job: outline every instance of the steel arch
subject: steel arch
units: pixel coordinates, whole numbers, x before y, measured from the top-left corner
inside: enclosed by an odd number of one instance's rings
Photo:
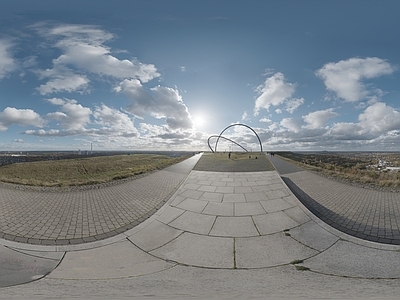
[[[240,147],[245,151],[248,152],[248,150],[238,143],[230,139],[223,136],[215,135],[211,135],[208,139],[208,145],[211,151],[214,152],[214,151],[211,146],[210,143],[210,139],[215,137],[219,137],[229,141],[235,144]]]
[[[244,124],[238,123],[234,124],[232,124],[226,127],[220,134],[217,139],[216,144],[215,142],[215,147],[214,152],[217,152],[217,148],[219,140],[222,136],[222,135],[225,131],[231,127],[236,126],[243,126],[251,130],[256,136],[259,142],[260,146],[261,152],[263,152],[262,144],[260,139],[257,133],[249,126]]]

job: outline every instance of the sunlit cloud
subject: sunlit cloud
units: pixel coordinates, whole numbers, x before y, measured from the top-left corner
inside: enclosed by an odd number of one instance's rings
[[[376,57],[369,57],[367,58],[351,58],[347,60],[343,60],[336,63],[332,62],[326,64],[320,69],[315,72],[317,76],[324,80],[325,85],[328,90],[333,92],[340,98],[348,102],[356,102],[371,96],[374,91],[371,87],[364,83],[364,80],[375,78],[394,73],[394,68],[386,61]],[[378,88],[377,93],[381,92]]]
[[[97,107],[93,113],[95,119],[95,123],[100,125],[100,129],[96,130],[94,133],[101,135],[108,135],[130,137],[135,137],[139,135],[139,133],[134,124],[133,120],[129,116],[129,115],[118,110],[111,108],[104,104],[99,107]]]
[[[315,111],[303,116],[303,120],[308,124],[303,127],[310,129],[317,129],[323,127],[324,127],[328,120],[337,116],[339,115],[331,109],[327,109],[325,110]]]
[[[136,79],[122,81],[114,91],[125,94],[129,98],[130,103],[126,108],[127,111],[140,118],[142,118],[147,115],[150,115],[158,119],[165,119],[168,126],[172,129],[185,129],[192,128],[194,124],[187,107],[183,102],[182,97],[176,89],[162,86],[157,86],[146,90],[137,79]]]
[[[395,130],[400,130],[400,112],[393,108],[394,107],[389,106],[382,102],[378,102],[366,108],[364,112],[358,116],[360,126],[361,125],[365,130],[375,134],[379,134],[390,131]]]
[[[254,113],[256,117],[261,109],[269,110],[270,106],[277,106],[283,103],[292,96],[295,91],[295,84],[290,83],[286,82],[284,75],[281,73],[277,73],[269,77],[265,81],[265,82],[257,87],[256,92],[259,94],[255,102]]]
[[[50,46],[57,48],[62,51],[62,54],[52,61],[54,68],[35,71],[43,79],[49,78],[47,82],[38,87],[39,92],[43,95],[60,91],[71,92],[85,90],[88,86],[89,80],[86,75],[90,74],[117,79],[137,79],[144,83],[160,76],[156,68],[153,64],[145,64],[140,62],[137,58],[125,59],[120,59],[112,55],[111,49],[104,44],[115,37],[112,34],[103,30],[96,26],[86,25],[60,25],[50,26],[46,23],[39,23],[32,27],[41,35],[49,40]]]
[[[86,124],[90,122],[90,117],[92,113],[91,109],[87,107],[84,107],[75,100],[63,99],[54,98],[47,101],[55,105],[60,105],[61,111],[46,114],[49,120],[56,120],[58,123],[58,125],[68,131],[74,131],[72,132],[81,131],[85,131]]]
[[[11,125],[16,124],[22,126],[27,126],[44,127],[45,121],[39,114],[34,111],[30,109],[18,109],[10,107],[6,107],[0,114],[0,131],[6,131]]]

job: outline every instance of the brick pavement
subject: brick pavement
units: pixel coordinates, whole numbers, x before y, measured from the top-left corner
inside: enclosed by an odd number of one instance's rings
[[[285,182],[292,191],[309,210],[322,220],[333,227],[347,234],[371,241],[387,244],[391,244],[400,245],[400,193],[386,192],[353,186],[328,179],[298,168],[292,168],[292,172],[288,167],[283,165],[288,164],[279,158],[270,158],[278,170],[282,169],[281,175]]]
[[[176,165],[138,179],[111,186],[83,191],[63,192],[40,192],[19,190],[2,185],[0,189],[0,237],[9,240],[26,243],[48,245],[56,245],[75,244],[100,240],[118,234],[134,227],[155,213],[168,199],[188,174],[199,158],[198,155]]]

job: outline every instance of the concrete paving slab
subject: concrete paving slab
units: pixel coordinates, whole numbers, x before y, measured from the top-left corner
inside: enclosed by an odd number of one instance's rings
[[[235,216],[247,216],[254,215],[265,214],[266,212],[263,208],[260,202],[251,202],[247,203],[234,203],[235,212]]]
[[[252,216],[256,226],[261,235],[266,235],[275,233],[298,226],[299,224],[281,211],[263,215]]]
[[[228,187],[241,187],[243,186],[243,182],[238,182],[232,181],[234,182],[227,182],[226,185]]]
[[[203,192],[201,191],[186,189],[182,189],[182,190],[179,195],[183,197],[194,199],[198,199],[202,196]]]
[[[372,248],[364,247],[345,241],[340,240],[337,243],[327,250],[316,256],[306,260],[303,264],[313,271],[331,275],[353,277],[357,278],[388,279],[400,278],[400,252],[396,251],[380,250]]]
[[[330,247],[337,242],[339,238],[325,230],[314,222],[310,221],[290,230],[288,233],[295,239],[301,243],[319,251],[323,251]]]
[[[231,194],[234,193],[234,189],[236,189],[232,186],[218,186],[215,191],[217,193],[227,194]]]
[[[42,257],[24,253],[10,249],[4,246],[0,246],[0,288],[3,287],[11,286],[29,282],[42,278],[51,272],[60,262],[61,258]],[[62,255],[65,253],[59,253]]]
[[[186,199],[187,199],[187,197],[183,197],[183,196],[176,195],[171,203],[171,206],[176,206],[180,204],[180,203]]]
[[[213,192],[211,193],[216,192],[214,191],[218,188],[215,186],[206,185],[202,185],[196,190],[207,192]]]
[[[235,187],[234,190],[235,193],[252,193],[253,191],[252,187],[250,186],[243,186],[239,187]]]
[[[294,207],[284,210],[285,214],[286,214],[294,220],[300,224],[306,223],[307,222],[311,220],[311,218],[298,206],[294,206]]]
[[[69,245],[49,246],[50,253],[42,250],[47,247],[30,245],[16,254],[47,260],[58,259],[64,252],[50,252],[59,250],[68,252],[59,267],[52,273],[40,281],[26,285],[1,290],[0,297],[12,295],[11,291],[27,296],[32,294],[60,296],[60,291],[65,296],[109,295],[108,299],[117,296],[147,296],[154,295],[186,298],[195,292],[219,298],[221,290],[226,298],[235,298],[234,292],[243,292],[242,297],[281,295],[288,298],[309,297],[346,298],[350,295],[356,297],[391,295],[398,297],[400,277],[396,262],[400,261],[398,247],[359,240],[331,228],[315,217],[292,195],[283,196],[288,190],[276,171],[260,172],[232,172],[226,173],[193,171],[174,195],[161,209],[145,221],[120,235],[92,243]],[[244,194],[246,202],[222,202],[224,193],[215,193],[218,187],[233,188],[233,194]],[[311,272],[300,272],[290,263],[296,260],[304,260],[303,265],[311,268]],[[269,203],[269,213],[260,216],[261,203]],[[196,210],[196,205],[191,206],[190,202],[205,206],[201,213],[185,211],[189,209]],[[254,229],[261,229],[262,236],[250,236]],[[180,194],[196,192],[191,199]],[[14,258],[12,267],[21,263],[18,259]],[[182,232],[188,230],[200,233]],[[10,245],[20,244],[9,241]]]
[[[187,211],[184,213],[169,224],[171,226],[177,229],[194,233],[203,234],[208,234],[210,231],[215,221],[216,216],[213,216],[195,213]]]
[[[223,202],[246,202],[246,200],[244,196],[244,194],[236,194],[232,193],[234,194],[224,194],[223,197]]]
[[[58,261],[62,259],[64,255],[64,252],[62,251],[58,252],[54,251],[39,251],[23,249],[8,247],[10,249],[17,252],[35,257],[49,259],[58,260]]]
[[[260,203],[268,214],[269,213],[280,211],[293,207],[293,206],[289,204],[284,200],[282,198],[278,198],[280,199],[266,200],[260,201]]]
[[[400,292],[399,280],[379,280],[363,279],[329,276],[312,272],[305,272],[297,271],[292,265],[288,265],[271,268],[253,269],[217,269],[189,267],[178,265],[170,269],[157,273],[131,278],[104,280],[57,280],[45,278],[36,282],[8,288],[1,289],[0,299],[63,299],[67,300],[76,299],[193,299],[303,299],[397,299]]]
[[[92,280],[120,278],[138,276],[162,271],[173,267],[175,264],[159,259],[144,252],[127,240],[97,248],[83,251],[67,252],[60,266],[49,275],[49,278],[57,279]]]
[[[207,206],[203,209],[203,214],[207,214],[217,216],[233,216],[234,214],[234,203],[220,203],[208,202]]]
[[[188,198],[184,200],[176,207],[193,212],[201,213],[204,209],[208,202],[200,200],[197,200]]]
[[[221,216],[216,218],[215,223],[210,232],[211,237],[212,236],[239,237],[260,236],[257,230],[251,217],[250,216],[238,217],[225,217]]]
[[[185,232],[176,239],[172,241],[168,244],[162,247],[150,252],[153,255],[169,261],[173,261],[182,264],[193,266],[212,268],[234,268],[234,242],[233,238],[228,238],[214,237],[189,233]]]
[[[185,182],[182,187],[182,189],[188,189],[195,190],[199,188],[200,186],[199,184],[195,183],[189,183]]]
[[[299,201],[294,195],[290,195],[288,196],[282,197],[283,200],[289,204],[293,206],[297,206],[299,205]]]
[[[204,192],[200,198],[198,199],[201,200],[213,202],[222,202],[223,198],[223,194],[222,193],[218,193]]]
[[[268,199],[265,193],[261,191],[262,192],[245,193],[245,196],[246,202],[254,202]]]
[[[167,224],[174,220],[184,213],[185,211],[181,209],[170,206],[167,206],[165,210],[157,217],[157,220],[165,224]]]
[[[222,187],[227,187],[227,182],[217,181],[213,181],[211,184],[211,186]]]
[[[276,199],[289,196],[292,194],[285,188],[284,188],[282,184],[273,184],[275,185],[268,186],[268,191],[267,195],[269,199]]]
[[[133,235],[127,238],[140,248],[147,252],[153,250],[166,244],[178,236],[183,233],[183,231],[175,229],[156,220],[152,222],[147,226],[140,231]]]
[[[320,253],[301,244],[290,237],[281,232],[280,233],[259,237],[237,238],[235,240],[236,264],[237,268],[254,268],[271,267],[290,263],[295,260],[302,260],[313,256]]]

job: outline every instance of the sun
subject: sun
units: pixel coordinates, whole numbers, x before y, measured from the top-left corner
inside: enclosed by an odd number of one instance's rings
[[[203,116],[199,115],[195,116],[194,115],[193,120],[194,124],[196,128],[198,128],[205,124],[205,120]]]

